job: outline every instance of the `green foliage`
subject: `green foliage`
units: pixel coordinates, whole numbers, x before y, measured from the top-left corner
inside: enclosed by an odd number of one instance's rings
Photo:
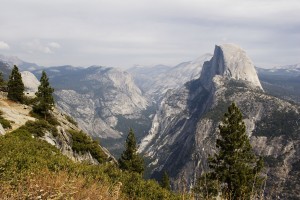
[[[30,113],[31,116],[37,119],[42,120],[47,121],[48,123],[54,126],[59,125],[61,124],[57,121],[57,120],[53,115],[49,113],[50,114],[47,114],[46,120],[45,119],[45,117],[40,115],[41,114],[36,113],[32,111]]]
[[[1,71],[0,73],[0,86],[1,86],[5,85],[5,81],[3,77],[3,73]]]
[[[136,141],[134,133],[132,129],[130,129],[129,133],[126,139],[125,148],[125,149],[121,156],[119,160],[118,159],[120,169],[126,170],[132,172],[136,172],[140,174],[142,174],[144,171],[144,162],[142,158],[140,156],[137,151],[137,148]]]
[[[78,125],[76,121],[70,116],[69,115],[65,115],[65,118],[71,123],[76,126]]]
[[[161,182],[161,187],[164,188],[169,191],[171,190],[171,186],[169,177],[167,172],[165,171],[164,171]]]
[[[216,106],[216,107],[213,108],[206,113],[205,113],[204,117],[209,118],[216,122],[219,122],[222,118],[223,113],[226,112],[227,109],[229,104],[231,103],[224,101],[221,100]]]
[[[121,182],[121,189],[119,199],[169,199],[171,200],[180,199],[179,195],[170,192],[160,187],[156,181],[150,180],[145,180],[138,174],[119,170],[115,164],[109,163],[104,163],[100,165],[90,165],[83,163],[75,163],[66,157],[62,155],[58,149],[44,141],[37,138],[33,138],[31,133],[24,129],[20,128],[4,136],[0,136],[0,199],[5,199],[2,195],[1,190],[9,186],[14,190],[17,185],[23,184],[25,180],[32,182],[30,185],[40,184],[38,190],[47,190],[47,181],[51,182],[53,179],[45,179],[46,182],[37,182],[38,174],[43,171],[48,170],[52,173],[52,177],[58,176],[62,172],[67,172],[67,179],[74,177],[82,177],[85,181],[82,190],[88,187],[92,192],[93,188],[89,188],[90,185],[96,184],[102,186],[109,186],[110,193],[114,191],[114,186]],[[58,192],[65,187],[70,188],[75,186],[76,182],[69,183],[67,181],[62,188],[58,188]],[[24,190],[14,192],[20,192],[19,196],[25,193],[27,188]],[[38,196],[32,196],[33,199]],[[26,178],[30,176],[30,180]]]
[[[0,123],[4,129],[10,128],[8,129],[12,128],[10,121],[9,121],[5,119],[4,119],[2,115],[3,115],[2,111],[0,109]]]
[[[23,96],[23,102],[22,103],[26,105],[35,105],[33,104],[37,103],[37,98],[35,98],[27,96]]]
[[[40,84],[36,93],[37,102],[33,107],[33,111],[38,114],[43,115],[45,119],[46,119],[49,114],[49,111],[53,109],[54,104],[54,100],[52,95],[54,91],[54,89],[50,86],[48,78],[44,70],[42,73],[42,75],[40,80]]]
[[[22,81],[22,78],[17,66],[15,64],[14,67],[9,78],[8,85],[8,96],[7,94],[8,99],[18,102],[22,102],[23,99],[24,85]]]
[[[68,130],[72,137],[72,149],[78,153],[81,153],[90,152],[93,157],[100,163],[103,163],[107,157],[99,145],[97,141],[92,140],[89,136],[82,132],[83,131]]]
[[[27,121],[24,125],[20,127],[21,130],[25,130],[27,131],[33,135],[39,137],[43,137],[46,131],[50,132],[55,138],[58,134],[58,132],[55,126],[51,125],[51,124],[44,120],[37,120],[35,121]]]
[[[221,191],[219,181],[214,178],[212,173],[204,173],[197,181],[195,186],[193,189],[193,191],[196,195],[197,199],[212,199],[217,196],[220,189]]]
[[[233,102],[224,116],[221,124],[219,125],[220,135],[219,139],[217,139],[216,144],[218,151],[213,157],[209,158],[209,166],[212,171],[205,175],[206,181],[211,183],[206,186],[215,186],[206,190],[207,192],[206,196],[216,195],[216,190],[222,193],[223,198],[234,199],[250,199],[254,197],[258,194],[263,182],[260,172],[263,167],[263,161],[255,156],[246,133],[246,127],[242,119],[242,115],[238,107]],[[203,188],[203,185],[200,184],[199,188]],[[202,178],[202,182],[203,184],[203,176]]]
[[[267,137],[273,136],[288,135],[292,137],[293,138],[298,137],[297,132],[299,132],[299,114],[298,114],[293,110],[280,110],[282,111],[275,110],[269,115],[273,117],[270,117],[266,116],[259,121],[257,122],[256,127],[253,134],[257,136],[269,136]]]
[[[122,177],[124,185],[122,189],[123,192],[127,194],[130,198],[131,199],[153,199],[157,200],[162,199],[160,200],[169,199],[181,199],[179,196],[165,189],[160,187],[160,186],[157,182],[153,180],[149,180],[145,181],[145,180],[141,178],[140,174],[127,172],[122,172],[126,175]]]
[[[14,131],[1,137],[0,142],[0,180],[10,180],[14,181],[19,178],[24,174],[26,175],[31,172],[38,171],[43,168],[47,168],[52,171],[56,171],[62,169],[69,169],[73,166],[68,160],[68,159],[61,155],[59,151],[56,148],[44,141],[33,138],[32,137],[31,133],[24,129],[18,129]]]
[[[8,129],[12,128],[10,121],[9,121],[5,119],[1,116],[0,117],[0,123],[4,129],[10,128]]]

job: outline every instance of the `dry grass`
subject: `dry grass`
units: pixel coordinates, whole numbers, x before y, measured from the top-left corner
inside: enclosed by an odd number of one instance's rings
[[[81,177],[70,176],[67,172],[62,171],[60,172],[52,173],[46,170],[37,174],[32,174],[21,181],[18,181],[17,184],[7,183],[9,182],[0,183],[0,199],[14,200],[17,199],[47,199],[51,200],[66,199],[72,199],[109,200],[113,200],[122,199],[121,197],[120,190],[122,185],[120,182],[114,185],[110,186],[107,184],[102,183],[93,181],[94,182],[88,182],[85,178]]]

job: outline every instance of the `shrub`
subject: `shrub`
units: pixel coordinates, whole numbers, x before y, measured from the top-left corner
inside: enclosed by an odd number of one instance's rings
[[[37,99],[32,97],[24,96],[23,97],[23,101],[22,102],[26,105],[32,105],[36,103],[37,101]]]
[[[11,129],[12,127],[10,121],[9,121],[5,119],[1,116],[0,117],[0,123],[4,129],[8,129],[7,128]]]
[[[56,128],[57,127],[55,127],[47,122],[48,121],[42,120],[38,120],[34,121],[28,121],[21,127],[19,128],[25,130],[29,132],[33,135],[39,137],[43,137],[45,133],[45,131],[49,131],[55,138],[58,134],[58,132]]]
[[[67,115],[65,115],[65,117],[67,120],[68,121],[74,125],[77,126],[78,124],[71,116]]]
[[[7,120],[2,117],[1,115],[3,115],[3,113],[0,109],[0,123],[4,129],[8,129],[7,128],[11,129],[12,127],[10,121]]]
[[[52,116],[54,115],[49,114],[46,116],[46,120],[44,115],[41,115],[32,111],[31,110],[30,114],[32,117],[42,120],[46,121],[50,124],[54,126],[59,125],[60,125],[60,124],[55,117]]]
[[[105,160],[106,156],[104,152],[102,150],[97,141],[95,141],[88,136],[84,133],[81,131],[69,130],[67,131],[71,134],[73,142],[72,143],[72,149],[78,153],[81,153],[90,152],[93,157],[100,163],[101,163]]]

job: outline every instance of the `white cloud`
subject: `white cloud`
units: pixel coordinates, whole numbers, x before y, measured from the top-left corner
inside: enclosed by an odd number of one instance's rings
[[[61,48],[61,45],[59,43],[55,42],[52,42],[48,43],[48,45],[49,47],[57,49],[57,48]]]
[[[10,48],[8,44],[6,42],[2,41],[0,41],[0,49],[9,49]]]
[[[53,54],[55,51],[55,49],[58,49],[62,46],[59,43],[55,42],[50,42],[46,43],[39,40],[39,39],[35,39],[24,43],[23,47],[27,52],[32,53],[36,53]]]
[[[206,52],[212,52],[215,44],[227,42],[236,43],[241,46],[249,53],[255,64],[259,65],[267,63],[290,64],[299,62],[300,46],[296,41],[300,41],[300,0],[294,0],[168,0],[129,0],[125,1],[115,0],[58,0],[46,1],[30,0],[26,1],[20,0],[10,0],[0,4],[4,8],[0,13],[0,38],[4,41],[8,41],[13,48],[10,53],[18,56],[28,54],[28,58],[33,58],[42,65],[59,64],[70,64],[91,65],[89,64],[128,66],[138,63],[139,64],[159,63],[175,65],[179,62],[192,59]],[[39,38],[37,42],[31,38]]]

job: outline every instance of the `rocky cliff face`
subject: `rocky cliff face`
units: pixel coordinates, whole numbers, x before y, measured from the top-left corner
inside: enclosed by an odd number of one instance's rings
[[[133,75],[135,80],[137,84],[143,91],[146,97],[155,101],[159,102],[167,91],[171,89],[176,89],[180,87],[185,83],[191,80],[199,78],[202,68],[204,62],[209,60],[213,56],[210,54],[204,54],[193,61],[185,62],[181,63],[174,67],[170,67],[164,66],[159,65],[154,67],[135,67],[128,70]]]
[[[56,104],[59,108],[75,118],[79,125],[84,131],[89,133],[93,137],[101,138],[103,142],[110,150],[123,148],[123,141],[130,127],[134,128],[139,138],[145,132],[141,131],[149,128],[152,123],[147,110],[148,106],[148,101],[142,94],[141,90],[135,85],[131,75],[127,72],[112,68],[94,66],[87,68],[77,68],[70,66],[62,66],[45,69],[51,84],[55,89]],[[39,70],[34,72],[36,75],[42,72]]]
[[[216,46],[213,58],[208,62],[204,63],[200,78],[189,82],[179,89],[169,92],[162,101],[159,109],[155,115],[150,133],[142,141],[139,150],[145,154],[151,161],[152,176],[157,177],[165,170],[170,173],[174,187],[181,188],[183,184],[188,183],[188,186],[192,186],[199,175],[207,169],[207,158],[215,152],[215,142],[218,130],[217,128],[222,116],[232,101],[236,102],[243,112],[248,134],[256,152],[265,158],[267,166],[266,173],[268,177],[266,195],[274,197],[284,191],[290,191],[289,186],[297,187],[299,183],[293,174],[296,170],[300,159],[299,154],[300,131],[299,127],[300,107],[296,105],[266,94],[263,91],[252,63],[244,51],[235,45]]]

